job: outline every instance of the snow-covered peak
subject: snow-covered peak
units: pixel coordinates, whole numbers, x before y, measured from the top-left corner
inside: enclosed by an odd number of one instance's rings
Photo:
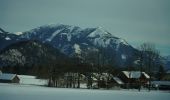
[[[123,45],[129,45],[125,40],[114,36],[114,35],[108,32],[104,29],[101,27],[97,27],[94,31],[90,33],[87,37],[91,39],[88,40],[92,41],[93,44],[98,46],[101,47],[116,47],[117,52],[118,51],[120,46]]]
[[[60,24],[47,24],[39,27],[39,29],[42,28],[51,28],[49,29],[54,28],[59,29],[57,28],[62,29],[66,29],[70,30],[70,32],[76,27],[78,26],[70,25],[67,25],[59,23]],[[78,27],[78,28],[79,28],[80,27]]]
[[[107,35],[111,35],[101,27],[98,27],[94,30],[96,31],[94,31],[87,36],[92,38],[96,37],[102,37]]]
[[[123,39],[119,38],[119,42],[125,45],[130,45]]]
[[[60,23],[56,24],[51,23],[53,24],[46,24],[42,26],[39,27],[47,27],[54,28],[60,26],[68,26]]]
[[[20,35],[24,33],[22,32],[16,32],[13,34],[18,35]]]

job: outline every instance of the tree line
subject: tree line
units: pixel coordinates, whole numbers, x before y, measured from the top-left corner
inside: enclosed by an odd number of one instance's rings
[[[93,79],[92,73],[97,73],[98,74],[96,78],[98,87],[102,87],[102,83],[101,76],[102,78],[102,73],[108,73],[108,75],[115,75],[121,71],[124,70],[129,70],[129,71],[133,70],[144,71],[148,73],[150,77],[149,82],[149,91],[151,86],[151,82],[156,76],[157,80],[158,78],[160,81],[164,74],[164,69],[163,65],[160,61],[161,58],[160,53],[155,47],[153,44],[149,43],[143,43],[143,44],[139,46],[138,51],[139,49],[139,52],[135,52],[133,56],[137,58],[137,64],[133,65],[135,64],[128,65],[124,68],[119,68],[115,63],[115,57],[114,51],[112,56],[106,55],[107,51],[103,48],[99,48],[99,50],[95,50],[83,53],[81,55],[75,54],[72,58],[68,59],[53,60],[48,62],[49,63],[41,64],[34,64],[27,66],[16,65],[11,67],[12,66],[6,66],[2,68],[3,72],[7,72],[21,74],[35,75],[38,78],[42,78],[47,79],[49,80],[48,85],[48,86],[53,87],[58,87],[57,85],[59,82],[61,78],[66,78],[64,77],[66,74],[77,73],[72,75],[71,76],[69,80],[69,78],[65,79],[66,81],[65,87],[66,86],[67,87],[80,88],[80,81],[81,75],[85,75],[87,82],[87,86],[88,88],[92,88]],[[105,61],[107,60],[106,59],[110,58],[110,60]],[[107,85],[104,87],[107,88]]]

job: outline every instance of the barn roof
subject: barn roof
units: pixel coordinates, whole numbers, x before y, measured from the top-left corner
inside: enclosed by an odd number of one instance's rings
[[[141,72],[137,71],[122,71],[124,75],[128,78],[140,78],[141,74]]]
[[[119,84],[124,84],[124,83],[121,79],[117,77],[113,77],[114,80]]]
[[[149,75],[144,72],[136,71],[122,71],[123,74],[128,78],[140,78],[142,74],[147,78],[149,78]]]
[[[143,72],[142,73],[145,77],[149,79],[150,77],[147,73]]]
[[[0,75],[0,79],[3,80],[11,80],[17,75],[15,74],[4,73]]]

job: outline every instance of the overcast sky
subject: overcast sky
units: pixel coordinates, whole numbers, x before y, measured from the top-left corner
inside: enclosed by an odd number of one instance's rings
[[[39,26],[46,24],[56,23],[60,23],[79,26],[83,28],[90,27],[96,27],[100,26],[102,27],[114,35],[122,38],[135,47],[139,46],[142,42],[149,42],[154,43],[159,50],[160,50],[162,55],[170,55],[170,0],[0,0],[0,27],[10,32],[15,32],[26,31]]]

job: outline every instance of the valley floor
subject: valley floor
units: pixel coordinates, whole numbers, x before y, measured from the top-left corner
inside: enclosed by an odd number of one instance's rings
[[[169,92],[159,91],[153,91],[149,92],[147,91],[143,91],[139,92],[134,90],[95,90],[81,89],[77,89],[59,88],[52,88],[40,86],[30,85],[12,84],[10,84],[0,83],[0,100],[169,100],[170,96],[170,94]]]

